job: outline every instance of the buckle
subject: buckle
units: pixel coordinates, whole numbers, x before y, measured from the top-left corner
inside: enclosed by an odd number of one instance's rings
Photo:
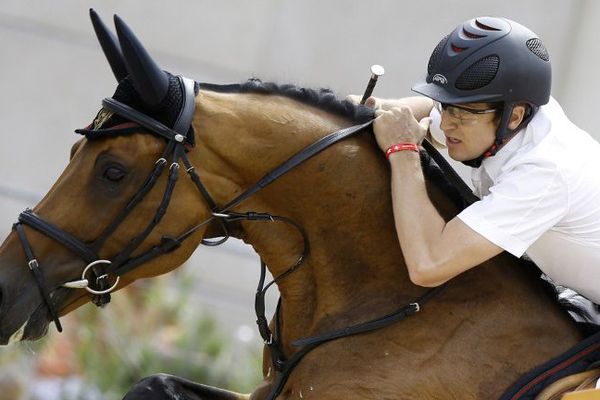
[[[413,310],[412,313],[415,314],[413,313],[418,313],[420,310],[420,304],[415,302],[408,305],[413,306]]]
[[[39,265],[37,259],[34,258],[28,262],[28,267],[29,265],[30,270],[38,269],[39,267]]]

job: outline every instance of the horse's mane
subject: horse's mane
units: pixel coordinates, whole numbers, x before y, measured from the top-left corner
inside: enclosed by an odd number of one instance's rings
[[[341,100],[331,89],[323,88],[315,89],[302,87],[292,84],[279,84],[271,82],[262,82],[260,79],[252,78],[244,82],[237,84],[230,84],[224,85],[205,83],[196,83],[200,89],[225,93],[255,93],[269,95],[277,95],[287,97],[305,104],[310,105],[339,116],[345,117],[356,123],[364,123],[374,118],[374,109],[361,105],[357,105],[345,100]]]
[[[355,123],[362,123],[372,120],[375,116],[372,108],[361,105],[357,105],[337,97],[332,90],[325,88],[314,89],[301,87],[293,84],[279,84],[271,82],[264,82],[256,78],[252,78],[244,82],[237,84],[228,84],[224,85],[207,83],[197,83],[199,89],[227,93],[256,93],[268,95],[280,95],[318,108],[328,112],[348,118]],[[421,158],[422,167],[427,179],[436,185],[449,196],[452,202],[462,209],[466,204],[459,191],[452,185],[438,165],[427,152],[421,151]]]
[[[256,78],[252,78],[239,84],[230,84],[224,85],[205,83],[196,83],[200,89],[225,93],[256,93],[270,95],[280,95],[318,108],[331,113],[345,117],[356,123],[362,123],[372,120],[375,116],[372,108],[361,105],[357,105],[337,97],[332,90],[325,88],[316,89],[300,87],[293,84],[279,84],[271,82],[264,82]],[[428,179],[439,187],[449,196],[451,201],[462,209],[466,204],[459,192],[450,182],[436,163],[424,150],[421,154],[422,167]]]

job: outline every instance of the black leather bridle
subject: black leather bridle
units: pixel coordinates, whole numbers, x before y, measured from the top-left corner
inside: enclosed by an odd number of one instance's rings
[[[119,277],[140,265],[160,255],[171,251],[180,246],[180,240],[169,236],[163,236],[160,244],[135,257],[130,256],[150,234],[163,217],[169,204],[178,176],[180,159],[186,166],[190,163],[185,153],[185,146],[195,108],[194,81],[181,77],[177,77],[184,93],[181,109],[172,129],[154,119],[112,98],[103,99],[103,107],[108,110],[140,125],[166,139],[167,143],[161,157],[156,161],[155,166],[143,185],[116,217],[94,242],[87,243],[42,218],[29,209],[19,215],[18,222],[13,225],[21,241],[27,260],[43,299],[58,330],[62,331],[57,309],[31,246],[22,225],[27,225],[58,242],[82,258],[87,265],[82,272],[81,280],[63,283],[61,287],[74,288],[83,288],[95,295],[94,302],[98,307],[110,302],[110,292],[116,288]],[[137,204],[141,202],[154,186],[168,163],[170,161],[167,184],[161,201],[154,216],[144,229],[128,243],[125,248],[109,260],[103,260],[98,255],[98,251],[106,240],[121,224]],[[95,283],[91,284],[86,275],[91,268]],[[109,285],[109,274],[118,277],[115,283]],[[192,168],[188,168],[188,173],[198,178]]]
[[[45,304],[58,330],[62,331],[57,308],[22,225],[27,225],[61,244],[82,258],[87,264],[82,273],[81,279],[59,285],[68,288],[83,288],[95,295],[94,303],[100,306],[110,302],[110,292],[117,287],[119,277],[154,258],[176,249],[197,230],[216,220],[220,223],[224,233],[223,238],[215,241],[202,240],[202,244],[214,246],[224,243],[229,238],[228,223],[241,220],[268,221],[280,221],[293,225],[303,237],[303,249],[296,262],[265,286],[266,265],[261,259],[261,273],[255,299],[255,309],[259,331],[270,352],[273,366],[278,374],[268,399],[276,398],[284,386],[293,369],[305,355],[323,343],[340,338],[371,331],[388,326],[418,312],[425,303],[441,290],[444,286],[432,289],[413,301],[382,317],[317,336],[293,341],[292,345],[301,348],[289,358],[285,356],[278,333],[280,329],[280,302],[275,313],[275,331],[271,330],[265,315],[265,294],[270,287],[296,270],[309,255],[309,242],[307,234],[301,226],[288,218],[259,212],[231,212],[233,208],[303,162],[339,141],[364,130],[371,125],[372,121],[339,130],[320,139],[301,150],[264,176],[252,186],[220,208],[201,181],[187,157],[185,145],[190,143],[188,138],[195,106],[194,81],[177,76],[184,93],[182,106],[173,128],[168,127],[153,118],[111,98],[103,99],[104,108],[155,133],[168,140],[162,155],[156,162],[154,168],[142,186],[117,216],[93,242],[87,243],[47,221],[28,209],[20,214],[17,222],[13,227],[19,236],[29,265]],[[184,167],[211,210],[211,216],[177,236],[163,236],[161,242],[135,258],[130,256],[150,234],[163,217],[169,204],[178,176],[181,161]],[[141,202],[154,186],[168,164],[168,179],[162,199],[153,218],[141,232],[131,240],[127,246],[109,260],[99,259],[98,252],[110,235],[119,227],[135,206]],[[459,189],[466,202],[472,201],[468,196],[472,194],[444,159],[430,144],[426,142],[427,150]],[[110,285],[109,275],[116,276],[115,282]],[[90,270],[93,278],[91,283],[86,277]]]

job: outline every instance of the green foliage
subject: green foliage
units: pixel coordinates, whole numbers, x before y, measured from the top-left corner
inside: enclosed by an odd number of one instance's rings
[[[104,399],[114,398],[119,399],[136,382],[143,377],[160,372],[180,376],[193,381],[243,392],[250,391],[260,379],[260,356],[247,349],[234,349],[229,343],[230,339],[218,328],[214,319],[193,304],[193,279],[182,274],[172,273],[168,279],[162,278],[139,282],[129,293],[115,293],[109,309],[98,311],[87,305],[79,314],[81,321],[78,325],[80,342],[77,346],[77,355],[85,380],[93,383],[102,391]]]

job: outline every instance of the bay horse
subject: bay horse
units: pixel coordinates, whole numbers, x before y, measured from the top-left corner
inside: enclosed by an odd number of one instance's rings
[[[167,273],[181,265],[203,241],[223,235],[223,231],[251,245],[274,277],[281,299],[271,326],[260,325],[267,334],[263,362],[263,380],[251,394],[239,394],[160,374],[143,380],[126,395],[126,399],[371,399],[497,399],[515,380],[534,367],[562,353],[581,340],[581,333],[539,280],[539,271],[504,253],[457,277],[422,305],[415,301],[429,291],[410,282],[396,234],[392,214],[389,167],[377,148],[367,123],[374,115],[370,109],[339,100],[330,92],[250,81],[240,85],[202,85],[166,73],[157,66],[122,20],[115,18],[118,41],[91,10],[94,26],[119,85],[113,98],[105,100],[103,108],[72,149],[70,162],[53,187],[34,209],[25,211],[0,249],[0,342],[39,339],[51,323],[90,300],[105,305],[112,289],[120,289],[138,279]],[[293,370],[282,380],[282,365],[303,351],[295,340],[318,337],[395,313],[399,309],[405,310],[405,320],[375,330],[327,341],[299,358]],[[324,149],[279,177],[259,187],[272,170],[327,135],[357,124],[364,124],[357,133]],[[423,154],[428,193],[443,218],[450,219],[461,209],[455,197],[427,157]],[[178,170],[185,168],[193,179],[177,179]],[[248,187],[257,189],[231,205]]]

